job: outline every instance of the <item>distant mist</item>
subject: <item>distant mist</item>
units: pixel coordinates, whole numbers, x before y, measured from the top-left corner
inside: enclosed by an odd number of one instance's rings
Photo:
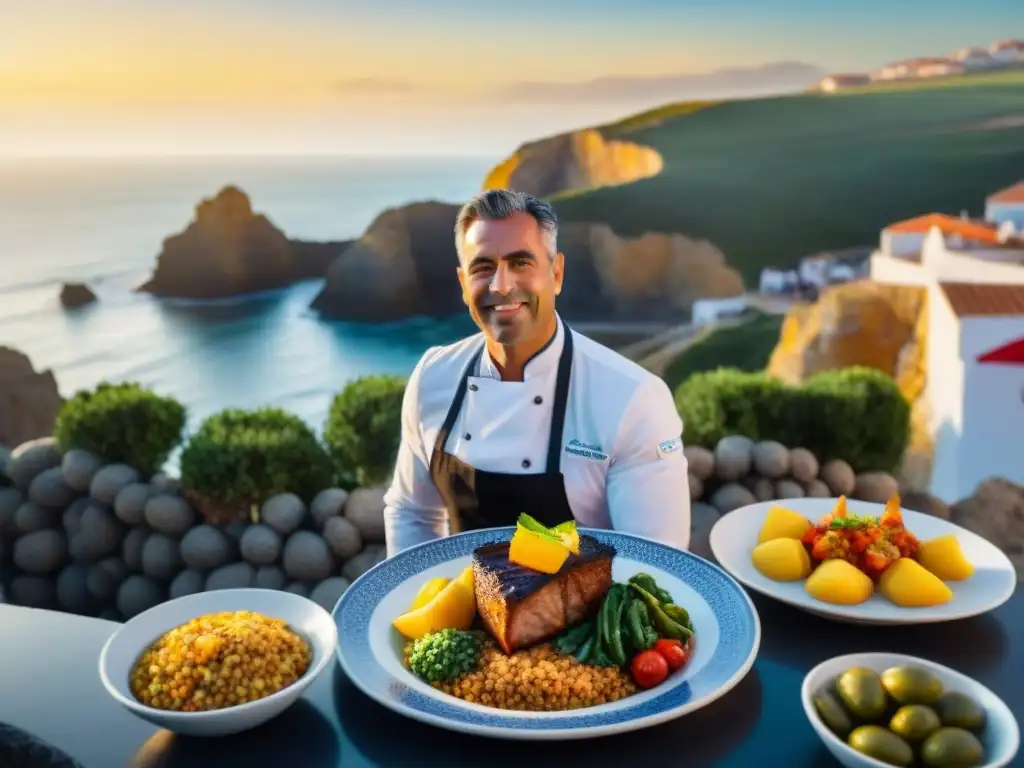
[[[760,66],[728,68],[702,73],[649,76],[605,77],[583,82],[521,82],[492,92],[492,97],[499,101],[537,104],[630,103],[733,98],[747,98],[803,91],[824,77],[826,72],[818,66],[800,62],[777,62]]]

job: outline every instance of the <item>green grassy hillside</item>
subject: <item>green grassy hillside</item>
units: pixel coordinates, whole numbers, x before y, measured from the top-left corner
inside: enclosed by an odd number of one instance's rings
[[[748,320],[737,325],[710,328],[694,339],[666,368],[662,377],[673,391],[678,385],[692,374],[722,367],[735,368],[746,371],[759,371],[765,368],[778,341],[783,320],[782,316],[756,313]]]
[[[675,231],[709,239],[723,249],[729,262],[753,285],[762,266],[786,264],[815,251],[877,242],[879,228],[895,220],[933,211],[981,215],[985,196],[1024,177],[1024,71],[915,84],[911,87],[870,88],[838,95],[814,94],[710,104],[675,104],[599,128],[607,138],[624,138],[656,148],[666,163],[660,176],[626,185],[565,193],[553,197],[562,220],[607,222],[621,235],[635,235],[647,230]]]

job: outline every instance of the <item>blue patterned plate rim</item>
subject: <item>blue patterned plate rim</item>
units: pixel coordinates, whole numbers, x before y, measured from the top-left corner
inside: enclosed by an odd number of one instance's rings
[[[636,535],[611,530],[583,528],[579,530],[615,547],[618,555],[672,575],[694,590],[713,611],[719,626],[719,641],[711,659],[697,673],[662,693],[629,705],[629,697],[612,705],[599,705],[563,712],[532,713],[510,712],[480,705],[470,709],[445,702],[446,694],[426,695],[386,671],[375,658],[370,640],[371,616],[384,595],[427,569],[470,555],[477,546],[508,538],[516,528],[509,526],[458,533],[410,547],[379,563],[359,577],[342,595],[332,613],[340,634],[336,654],[343,671],[362,692],[385,707],[416,720],[447,729],[496,737],[541,740],[592,737],[639,729],[673,719],[710,704],[735,687],[751,669],[760,647],[761,628],[758,613],[748,594],[736,580],[722,568],[694,554]]]

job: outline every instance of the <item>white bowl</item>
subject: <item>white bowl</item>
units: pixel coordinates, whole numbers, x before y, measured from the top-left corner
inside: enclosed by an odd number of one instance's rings
[[[337,644],[337,628],[332,616],[319,605],[304,597],[289,592],[263,589],[231,589],[192,594],[162,603],[134,617],[117,630],[104,646],[99,658],[99,675],[108,693],[133,714],[157,726],[179,734],[197,736],[224,736],[253,728],[277,716],[297,700],[332,660]],[[235,610],[248,610],[285,621],[311,644],[313,653],[310,667],[300,679],[286,688],[262,699],[223,709],[203,712],[173,712],[148,707],[137,700],[129,689],[130,671],[140,654],[163,633],[201,615]]]
[[[962,693],[971,697],[987,712],[987,725],[980,738],[985,747],[987,762],[979,768],[999,768],[1010,764],[1019,749],[1020,739],[1019,727],[1009,707],[992,691],[980,683],[950,668],[922,658],[892,653],[856,653],[828,659],[811,670],[804,679],[801,690],[803,708],[812,726],[835,758],[847,768],[891,768],[890,765],[855,751],[839,738],[821,721],[812,699],[815,692],[827,685],[837,676],[849,668],[859,666],[881,673],[891,667],[901,665],[915,665],[928,669],[939,678],[945,689]]]

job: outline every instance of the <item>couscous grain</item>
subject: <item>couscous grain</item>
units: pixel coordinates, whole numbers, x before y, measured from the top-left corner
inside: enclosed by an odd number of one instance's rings
[[[502,709],[528,711],[559,711],[592,706],[615,701],[637,692],[638,688],[626,672],[618,667],[598,667],[581,663],[571,656],[559,653],[548,642],[507,655],[493,642],[489,640],[482,646],[477,669],[449,683],[432,683],[433,687],[464,700]],[[406,660],[411,644],[406,647]]]
[[[304,674],[311,663],[312,651],[308,642],[290,628],[286,622],[249,611],[236,611],[201,616],[165,633],[140,656],[131,672],[130,685],[132,692],[141,703],[159,709],[191,712],[221,709],[257,700],[273,694],[292,684]]]

